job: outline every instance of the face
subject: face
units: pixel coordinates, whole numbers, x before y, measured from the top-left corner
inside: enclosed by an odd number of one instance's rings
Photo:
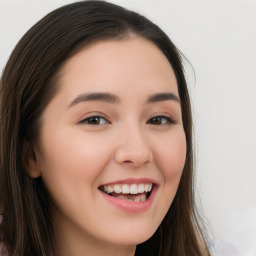
[[[62,236],[72,240],[76,236],[92,242],[120,245],[135,245],[144,241],[151,237],[165,216],[175,196],[185,162],[186,144],[176,79],[173,70],[163,53],[154,44],[144,39],[133,38],[121,41],[112,40],[96,43],[84,49],[66,62],[59,82],[60,89],[43,112],[40,134],[35,146],[35,158],[31,160],[31,176],[41,176],[56,206],[53,215],[57,236]]]

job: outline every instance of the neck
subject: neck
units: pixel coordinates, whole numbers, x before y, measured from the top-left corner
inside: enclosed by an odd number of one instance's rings
[[[55,251],[57,256],[82,256],[80,255],[87,256],[97,256],[101,255],[108,256],[135,256],[136,245],[124,245],[114,244],[107,241],[100,240],[99,238],[92,236],[83,230],[78,231],[78,229],[73,227],[73,225],[66,226],[64,227],[62,222],[59,226],[58,223],[54,222]]]
[[[125,246],[115,246],[101,243],[95,244],[91,244],[87,242],[89,241],[81,241],[75,240],[77,241],[56,242],[56,255],[59,256],[82,256],[80,255],[87,256],[97,256],[101,255],[108,256],[134,256],[135,254],[135,247]]]

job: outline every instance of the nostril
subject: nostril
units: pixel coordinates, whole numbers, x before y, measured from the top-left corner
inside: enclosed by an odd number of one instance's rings
[[[129,142],[122,144],[116,149],[114,157],[115,161],[119,164],[124,164],[136,166],[141,166],[149,162],[152,162],[153,156],[151,149],[146,144],[141,145],[137,145],[134,141],[129,143]]]
[[[124,163],[132,164],[133,162],[130,160],[125,160]]]

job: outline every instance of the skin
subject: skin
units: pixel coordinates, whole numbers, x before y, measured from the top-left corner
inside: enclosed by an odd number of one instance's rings
[[[165,216],[174,198],[180,179],[185,162],[186,148],[186,142],[183,128],[181,110],[179,100],[169,99],[147,103],[149,97],[158,93],[171,93],[179,97],[175,75],[168,61],[161,51],[153,44],[145,39],[133,37],[122,41],[112,40],[96,43],[82,50],[66,62],[59,81],[60,89],[43,112],[42,123],[38,140],[33,146],[34,156],[29,158],[29,174],[33,177],[41,176],[56,206],[53,215],[54,230],[58,255],[66,256],[97,255],[134,255],[136,245],[151,237]],[[151,178],[157,183],[157,190],[152,204],[148,210],[137,213],[128,212],[115,206],[107,201],[98,189],[101,185],[128,178]],[[80,101],[75,99],[82,94],[97,92],[111,93],[118,97],[118,102],[108,102],[101,100]],[[87,119],[92,116],[101,116],[100,123],[92,124]],[[151,118],[162,115],[173,118],[176,123],[171,123],[164,117],[159,117],[157,122]]]

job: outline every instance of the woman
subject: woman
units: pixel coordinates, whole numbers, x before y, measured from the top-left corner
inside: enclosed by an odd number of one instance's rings
[[[190,255],[210,255],[201,229],[193,198],[193,173],[192,126],[190,103],[179,52],[166,35],[159,28],[144,17],[115,5],[101,1],[87,1],[67,5],[47,15],[26,33],[14,50],[5,68],[1,81],[1,202],[3,220],[0,227],[2,246],[8,255],[75,255]]]

